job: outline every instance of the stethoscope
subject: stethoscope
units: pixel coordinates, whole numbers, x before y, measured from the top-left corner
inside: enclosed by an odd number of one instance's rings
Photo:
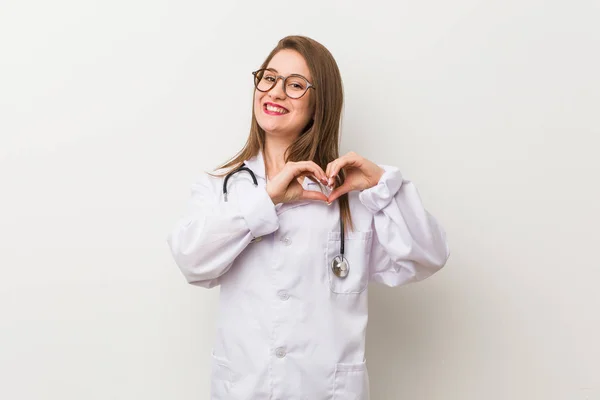
[[[332,260],[331,267],[332,270],[335,275],[340,278],[345,278],[349,272],[349,264],[344,255],[344,226],[342,218],[340,218],[340,253]],[[223,184],[223,191],[224,201],[228,202],[227,184],[230,177],[239,172],[244,171],[248,172],[251,176],[251,177],[255,186],[259,186],[255,175],[252,170],[242,163],[242,165],[226,175]]]

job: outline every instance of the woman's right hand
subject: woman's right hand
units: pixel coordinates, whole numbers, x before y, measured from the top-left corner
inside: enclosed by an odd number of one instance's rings
[[[327,202],[329,198],[319,191],[310,191],[304,190],[303,186],[298,182],[298,178],[308,176],[312,176],[327,186],[328,181],[322,168],[312,161],[302,161],[300,162],[287,162],[283,168],[277,175],[267,182],[266,189],[274,204],[291,202],[298,200],[319,200]]]

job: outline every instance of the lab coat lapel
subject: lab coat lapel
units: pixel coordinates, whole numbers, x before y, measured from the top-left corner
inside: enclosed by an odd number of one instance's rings
[[[266,176],[264,162],[263,155],[260,149],[257,155],[250,158],[245,161],[246,166],[253,171],[257,178],[261,178],[266,183]]]

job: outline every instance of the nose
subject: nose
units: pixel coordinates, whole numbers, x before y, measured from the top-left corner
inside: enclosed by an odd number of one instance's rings
[[[278,78],[276,82],[274,87],[269,91],[269,96],[275,99],[275,98],[280,99],[285,99],[286,95],[284,89],[284,79],[280,78]]]

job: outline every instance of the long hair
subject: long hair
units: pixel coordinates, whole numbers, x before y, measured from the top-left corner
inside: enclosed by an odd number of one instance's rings
[[[312,39],[304,36],[288,36],[281,39],[262,64],[261,68],[266,68],[273,57],[280,51],[286,49],[295,50],[303,57],[307,64],[315,85],[314,112],[313,118],[298,137],[287,149],[284,156],[285,161],[304,161],[311,160],[325,170],[328,163],[339,158],[340,127],[343,98],[342,79],[336,62],[332,55],[323,45]],[[252,111],[252,118],[249,136],[246,143],[240,152],[229,161],[217,168],[226,170],[214,176],[223,176],[238,167],[246,160],[258,154],[259,150],[264,150],[265,132],[257,123],[253,102]],[[349,208],[348,195],[345,194],[338,198],[340,210],[340,214],[345,226],[353,230],[353,225]],[[344,171],[340,170],[338,175],[342,185],[345,179]]]

